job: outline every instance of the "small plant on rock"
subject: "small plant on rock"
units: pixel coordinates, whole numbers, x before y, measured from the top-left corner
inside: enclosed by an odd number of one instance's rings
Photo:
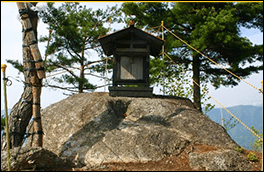
[[[236,147],[236,151],[240,152],[241,153],[245,153],[244,148],[242,147]]]
[[[260,151],[261,151],[263,143],[263,141],[257,138],[256,138],[253,144],[251,141],[250,144],[253,150]],[[255,129],[254,126],[251,126],[251,128],[255,133],[261,137],[263,137],[263,133],[260,133],[260,130]],[[254,134],[251,135],[254,136]]]
[[[250,152],[247,156],[250,161],[257,161],[258,160],[255,154],[256,153]]]

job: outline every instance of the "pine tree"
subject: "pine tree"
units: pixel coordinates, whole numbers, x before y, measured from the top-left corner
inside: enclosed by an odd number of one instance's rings
[[[253,73],[258,73],[258,71],[263,70],[263,64],[251,65],[255,62],[263,62],[263,45],[254,45],[246,38],[240,36],[240,27],[244,26],[248,28],[256,28],[263,32],[263,3],[221,3],[209,2],[181,3],[124,3],[122,11],[126,14],[128,20],[134,17],[137,27],[148,28],[159,26],[162,20],[167,28],[200,52],[206,55],[203,56],[192,49],[184,43],[176,38],[167,31],[165,31],[165,50],[176,63],[182,64],[185,69],[192,65],[193,79],[200,85],[200,78],[206,83],[210,82],[216,89],[221,85],[226,86],[236,86],[240,81],[238,78],[219,67],[205,57],[206,56],[225,67],[234,74],[244,79]],[[193,94],[195,106],[201,110],[200,89],[197,85],[193,83],[194,90]],[[162,60],[164,65],[170,63],[168,60]]]
[[[100,36],[106,35],[106,33],[110,30],[103,25],[111,20],[115,23],[116,19],[115,16],[119,13],[116,13],[116,7],[110,8],[104,11],[100,9],[94,11],[90,8],[83,7],[78,3],[63,3],[61,7],[56,8],[52,5],[55,3],[48,3],[48,9],[40,13],[43,22],[47,24],[52,31],[52,39],[50,47],[48,47],[46,53],[49,58],[46,62],[48,72],[55,69],[61,69],[67,72],[60,77],[53,78],[53,81],[58,82],[57,86],[63,83],[69,85],[69,87],[60,86],[60,88],[69,90],[71,92],[75,92],[82,93],[84,90],[93,91],[97,86],[89,82],[85,75],[90,74],[95,70],[95,62],[88,60],[89,53],[93,51],[97,53],[103,59],[100,61],[102,63],[104,59],[101,47],[97,39]],[[72,71],[73,67],[79,70],[79,75]],[[43,37],[41,41],[47,41],[48,37]],[[90,59],[94,59],[96,57],[91,57]],[[87,73],[84,71],[90,71]]]
[[[47,58],[45,61],[45,68],[47,73],[54,74],[54,72],[63,73],[60,75],[56,75],[51,78],[47,78],[46,82],[44,86],[65,90],[64,94],[70,95],[76,93],[81,93],[85,91],[94,91],[97,87],[94,83],[90,83],[86,75],[93,75],[94,72],[99,72],[102,76],[106,65],[104,65],[106,57],[104,57],[102,49],[97,39],[101,36],[106,35],[109,29],[105,23],[113,22],[117,22],[120,14],[115,6],[111,8],[108,7],[106,10],[99,9],[94,11],[90,8],[81,5],[77,2],[73,3],[62,3],[62,5],[56,8],[53,3],[47,2],[47,10],[40,11],[39,15],[43,22],[48,25],[48,29],[50,30],[50,35],[42,36],[41,35],[40,42],[48,42],[45,55]],[[19,63],[9,60],[8,62],[18,69],[23,69]],[[110,60],[108,63],[108,69],[111,69],[112,64]],[[101,60],[94,61],[99,56]],[[95,56],[89,56],[92,54],[98,54]]]

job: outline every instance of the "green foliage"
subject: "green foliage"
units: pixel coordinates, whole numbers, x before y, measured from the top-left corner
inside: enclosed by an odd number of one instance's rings
[[[48,8],[44,11],[39,12],[39,16],[52,32],[50,36],[40,36],[39,42],[45,42],[50,41],[45,53],[48,59],[45,60],[45,72],[53,72],[64,73],[61,75],[56,75],[52,78],[45,80],[44,86],[53,87],[53,88],[66,90],[70,93],[83,92],[83,90],[92,91],[96,88],[96,85],[90,83],[86,76],[93,73],[94,71],[104,74],[103,68],[105,62],[89,65],[95,57],[88,57],[92,52],[96,52],[103,60],[103,55],[102,50],[98,41],[98,37],[105,35],[110,29],[103,25],[108,22],[118,22],[120,13],[117,8],[117,6],[110,8],[109,7],[104,11],[100,9],[94,11],[90,8],[83,7],[78,3],[62,3],[62,6],[55,8],[54,3],[48,2]],[[23,72],[23,65],[18,61],[8,60],[7,62],[12,64],[19,72]],[[111,61],[108,65],[108,69],[111,69]],[[79,74],[76,74],[76,69],[80,70]]]
[[[190,68],[186,68],[182,65],[180,64],[176,65],[172,62],[165,62],[160,60],[162,59],[158,58],[153,58],[155,59],[151,59],[150,64],[151,68],[150,69],[150,75],[151,73],[150,79],[152,84],[153,84],[158,81],[159,82],[155,84],[162,86],[161,92],[166,95],[183,97],[188,98],[193,100],[192,96],[193,92],[193,90],[192,81],[189,77],[191,77]],[[206,84],[201,85],[201,86],[204,91],[207,91],[201,94],[201,98],[202,102],[201,103],[204,107],[204,115],[216,106],[209,103],[205,103],[211,98],[205,93],[209,91],[206,85]],[[187,72],[186,74],[182,72],[182,69]]]
[[[263,70],[263,63],[254,66],[250,64],[258,61],[263,62],[263,45],[254,45],[246,38],[240,36],[240,26],[245,26],[249,28],[254,27],[263,30],[263,3],[235,3],[231,2],[223,3],[212,2],[212,3],[199,2],[183,3],[179,2],[173,3],[166,3],[130,2],[122,4],[122,10],[126,15],[126,20],[134,20],[137,27],[148,29],[160,25],[162,20],[167,28],[200,52],[206,55],[202,56],[187,46],[181,40],[177,39],[167,31],[164,32],[165,40],[165,51],[177,64],[181,64],[186,68],[193,64],[193,56],[198,56],[199,65],[192,67],[199,70],[199,78],[203,78],[202,83],[211,83],[217,90],[221,85],[228,86],[236,86],[240,81],[237,77],[216,66],[213,62],[210,61],[204,56],[207,56],[219,64],[226,67],[230,71],[236,75],[244,79],[251,74]],[[151,72],[156,72],[162,70],[163,65],[167,63],[166,59]],[[169,75],[175,72],[166,71],[167,82],[170,80]],[[158,83],[160,78],[153,77],[152,82]],[[183,94],[182,90],[179,95]],[[189,90],[184,91],[189,93]]]
[[[178,2],[174,3],[162,2],[131,2],[123,3],[121,10],[116,7],[108,8],[104,11],[99,9],[95,11],[77,3],[63,3],[61,7],[55,8],[52,2],[48,2],[48,9],[40,13],[40,17],[44,23],[48,24],[48,29],[52,29],[51,40],[51,45],[47,47],[46,54],[48,57],[45,68],[47,72],[52,72],[61,69],[69,74],[55,77],[53,81],[70,85],[76,92],[76,88],[83,88],[89,90],[96,88],[88,80],[84,80],[84,73],[82,70],[79,76],[72,72],[71,68],[75,68],[79,69],[90,63],[88,55],[89,51],[96,51],[102,59],[104,59],[102,51],[97,39],[100,36],[105,35],[109,28],[104,27],[104,24],[110,21],[111,23],[123,21],[121,11],[125,14],[124,21],[134,20],[136,27],[147,29],[158,26],[164,21],[164,25],[178,36],[204,54],[219,64],[224,66],[230,71],[244,79],[248,76],[263,69],[263,63],[256,65],[251,63],[259,62],[263,62],[263,45],[254,45],[246,38],[240,36],[240,27],[255,28],[263,31],[263,3],[235,3],[231,2],[223,3],[211,2],[213,3],[199,2],[184,3]],[[202,88],[208,90],[206,84],[210,82],[217,90],[221,85],[228,86],[234,86],[238,84],[240,80],[224,70],[218,67],[212,62],[205,57],[200,55],[171,34],[166,29],[164,33],[165,39],[165,50],[175,62],[185,69],[193,70],[198,68],[201,81]],[[163,59],[156,57],[150,61],[150,83],[155,84],[162,83],[165,89],[171,89],[177,96],[189,97],[192,92],[197,92],[197,88],[192,86],[186,87],[185,84],[191,85],[189,80],[183,78],[184,74],[176,67],[166,68],[170,62],[167,58]],[[91,73],[97,71],[103,75],[105,70],[105,62],[83,68]],[[193,64],[193,59],[196,55],[200,64],[190,69]],[[44,42],[48,41],[48,36],[42,36],[39,42]],[[213,106],[209,104],[204,104],[206,111],[209,111]],[[109,62],[107,69],[112,69],[112,61]],[[11,62],[19,68],[22,64]],[[202,104],[209,98],[203,97]],[[169,85],[170,81],[175,84]]]
[[[145,87],[142,85],[122,85],[125,87]]]
[[[236,121],[232,115],[228,120],[224,118],[223,119],[223,123],[224,125],[223,126],[225,129],[227,131],[235,127],[239,122],[237,120]]]
[[[175,15],[175,20],[181,17],[179,23],[184,25],[184,21],[188,21],[186,25],[188,28],[178,28],[180,36],[191,45],[204,54],[218,63],[224,65],[229,65],[228,69],[237,75],[243,77],[251,74],[251,72],[255,72],[263,69],[263,64],[258,67],[245,67],[242,69],[246,62],[250,63],[258,59],[263,56],[260,49],[255,51],[254,51],[257,47],[252,46],[252,43],[248,39],[241,37],[238,26],[241,18],[235,14],[235,5],[232,3],[176,3],[172,10]],[[237,78],[218,68],[214,67],[213,63],[209,61],[204,57],[200,57],[201,73],[205,73],[205,82],[211,82],[216,89],[221,85],[237,85],[239,81]],[[186,51],[180,47],[175,49],[171,46],[172,51]],[[196,52],[192,52],[192,54],[196,54]],[[171,47],[168,44],[167,48]],[[186,59],[186,56],[181,57]],[[178,42],[180,41],[176,40],[174,41]]]
[[[130,20],[134,20],[137,28],[149,28],[154,27],[160,25],[161,21],[165,19],[166,17],[171,18],[170,13],[168,6],[168,3],[158,3],[154,2],[140,3],[142,2],[136,3],[132,2],[122,3],[122,11],[125,13],[126,17],[125,21],[126,21],[127,24]]]
[[[1,131],[4,130],[5,124],[5,118],[1,118]]]
[[[48,25],[48,29],[52,29],[50,44],[45,53],[48,57],[45,68],[47,72],[59,71],[58,69],[64,70],[64,74],[53,77],[46,85],[66,90],[72,93],[77,92],[83,92],[83,90],[92,91],[97,87],[93,84],[84,76],[91,74],[96,71],[101,73],[103,76],[105,67],[105,61],[98,64],[92,63],[96,57],[90,57],[89,55],[94,52],[103,60],[104,58],[102,49],[98,41],[98,37],[106,35],[109,30],[104,24],[110,22],[120,22],[120,13],[116,6],[109,8],[109,7],[105,10],[99,9],[95,11],[91,9],[81,5],[77,2],[73,3],[62,3],[61,7],[55,8],[49,1],[47,10],[40,12],[40,17],[44,23]],[[45,42],[49,41],[49,36],[42,36],[39,41],[41,42]],[[79,74],[78,75],[71,69],[79,69]],[[108,69],[111,69],[111,61],[108,65]],[[56,83],[56,86],[49,84],[50,82]]]
[[[252,151],[253,150],[261,151],[263,144],[263,140],[259,140],[259,138],[256,138],[254,142],[255,143],[250,142],[250,146],[252,147]],[[251,126],[251,128],[254,132],[255,133],[258,135],[263,138],[263,133],[260,133],[260,130],[255,129],[254,126]],[[253,134],[252,132],[252,136],[256,136]]]
[[[14,68],[18,69],[19,72],[17,73],[20,74],[20,72],[23,73],[24,69],[23,65],[17,60],[6,60],[8,64],[9,62]]]
[[[240,19],[239,24],[242,26],[250,29],[251,28],[255,28],[261,30],[262,33],[263,31],[263,3],[251,3],[244,2],[240,3],[237,3],[236,6],[236,15],[240,16]]]
[[[241,153],[245,153],[244,148],[242,147],[236,147],[236,151],[240,152]]]
[[[247,156],[250,161],[257,161],[258,160],[255,154],[256,153],[250,152]]]

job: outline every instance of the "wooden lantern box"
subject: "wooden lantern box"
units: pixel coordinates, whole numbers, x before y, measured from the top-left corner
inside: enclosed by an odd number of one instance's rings
[[[161,38],[156,37],[142,30],[135,27],[133,22],[130,22],[130,27],[118,31],[108,35],[103,36],[98,39],[103,49],[104,53],[108,56],[113,55],[113,86],[109,88],[109,92],[110,96],[117,96],[140,97],[152,97],[153,88],[150,88],[149,77],[149,63],[150,55],[155,56],[159,55],[162,46],[164,42]],[[123,85],[132,85],[135,87],[126,87]]]

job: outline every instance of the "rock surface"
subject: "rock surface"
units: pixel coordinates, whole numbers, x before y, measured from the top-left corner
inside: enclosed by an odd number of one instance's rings
[[[106,93],[97,93],[84,93],[72,96],[65,99],[46,108],[42,112],[42,122],[44,134],[43,143],[44,148],[51,151],[62,159],[68,159],[78,167],[95,167],[107,163],[143,163],[160,161],[166,157],[179,155],[192,145],[206,145],[217,148],[204,154],[198,152],[188,151],[188,155],[189,163],[192,169],[204,168],[207,170],[252,170],[248,160],[235,150],[239,145],[232,140],[223,127],[210,119],[197,110],[189,99],[174,97],[157,96],[152,98],[111,97]],[[31,143],[29,138],[27,144]]]
[[[47,171],[55,169],[61,169],[61,170],[70,168],[75,167],[74,163],[66,159],[59,158],[57,155],[52,152],[41,147],[29,148],[31,147],[24,147],[20,149],[17,147],[10,150],[10,159],[11,171],[32,170],[43,170]],[[2,151],[1,154],[1,171],[7,171],[8,169],[7,156],[7,151]]]
[[[248,160],[244,157],[240,155],[237,151],[231,150],[224,150],[220,151],[212,151],[204,153],[190,153],[189,156],[190,166],[195,170],[202,169],[200,168],[205,168],[206,171],[250,171],[252,168]]]

